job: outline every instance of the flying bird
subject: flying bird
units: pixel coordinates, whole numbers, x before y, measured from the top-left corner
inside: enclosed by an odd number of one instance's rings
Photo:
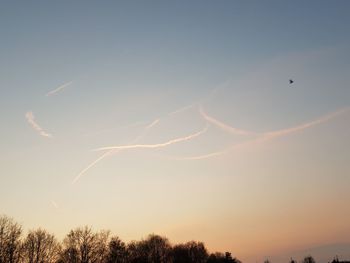
[[[295,82],[291,79],[289,79],[289,84],[293,84]]]

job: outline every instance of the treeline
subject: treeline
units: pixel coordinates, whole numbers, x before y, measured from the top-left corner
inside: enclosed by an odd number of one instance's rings
[[[23,233],[22,226],[7,216],[0,216],[0,263],[241,263],[241,261],[231,256],[230,252],[222,253],[218,252],[209,254],[203,242],[192,241],[185,243],[172,245],[167,238],[157,235],[151,234],[146,239],[138,241],[132,241],[127,244],[122,241],[118,236],[112,236],[109,231],[101,231],[95,232],[89,227],[77,228],[69,232],[61,243],[56,239],[54,235],[41,228],[29,231],[25,237],[22,236]],[[306,256],[300,263],[316,263],[312,256]],[[340,261],[336,256],[330,263],[350,263],[350,261]],[[293,258],[288,263],[298,263]],[[263,263],[271,263],[267,258]]]
[[[232,257],[229,252],[223,253],[213,253],[209,254],[203,242],[192,241],[182,244],[178,244],[172,245],[167,238],[152,234],[145,239],[140,241],[132,241],[127,244],[122,241],[118,236],[111,236],[110,231],[100,231],[96,232],[88,227],[77,228],[69,232],[61,243],[56,239],[54,235],[41,228],[35,230],[31,230],[24,238],[23,233],[22,226],[7,216],[0,216],[0,263],[127,263],[222,263],[241,263],[238,259]]]

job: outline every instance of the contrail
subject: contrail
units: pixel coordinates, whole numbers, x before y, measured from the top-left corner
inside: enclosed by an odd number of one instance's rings
[[[54,95],[59,92],[61,91],[72,84],[73,82],[71,81],[69,82],[68,82],[51,91],[46,94],[46,96],[50,96]]]
[[[104,153],[96,159],[85,168],[76,176],[72,182],[72,184],[74,184],[90,169],[100,161],[102,160],[109,155],[120,151],[122,149],[115,149],[113,148]],[[159,123],[161,119],[159,118],[150,123],[147,127],[146,125],[144,132],[133,140],[131,143],[135,143],[141,139],[147,132],[147,131],[155,126]],[[172,112],[166,114],[166,117],[174,115],[188,110],[196,106],[198,103],[195,102],[191,104],[178,109]],[[230,80],[224,83],[224,85],[219,86],[212,90],[211,94],[209,94],[208,98],[200,100],[204,101],[210,97],[219,90],[219,89],[224,88],[228,85]],[[153,148],[148,146],[147,146],[145,147],[140,147],[143,148]],[[157,146],[160,147],[165,147],[163,146]],[[172,142],[175,143],[177,142]]]
[[[28,112],[26,112],[25,116],[28,122],[32,127],[35,130],[42,136],[49,138],[52,138],[53,136],[45,131],[35,122],[35,118],[33,113],[30,111]]]
[[[145,127],[142,133],[129,143],[132,143],[130,144],[136,143],[144,137],[149,131],[151,129],[157,125],[160,121],[160,119],[155,119],[155,120],[150,123],[150,124]]]
[[[204,119],[209,122],[226,131],[230,133],[236,134],[239,135],[257,135],[257,133],[252,131],[245,130],[233,127],[222,122],[210,116],[204,111],[202,107],[200,107],[199,110],[199,112]]]
[[[114,149],[110,149],[110,150],[104,153],[96,159],[85,168],[76,176],[72,182],[72,184],[75,184],[85,173],[99,162],[109,155],[116,153],[121,151],[122,150]],[[129,143],[135,143],[144,137],[149,130],[155,126],[160,122],[160,119],[156,119],[147,126],[145,127],[143,132],[138,136]]]
[[[188,110],[189,109],[193,108],[194,107],[196,103],[195,103],[188,105],[178,109],[172,112],[168,113],[169,116],[177,114]]]
[[[229,77],[223,82],[218,85],[215,86],[217,87],[214,87],[206,97],[207,98],[203,98],[202,101],[203,102],[210,100],[221,90],[226,89],[232,82],[232,77]]]
[[[296,126],[284,129],[268,132],[263,133],[255,139],[244,142],[237,144],[235,144],[221,151],[214,152],[206,154],[196,156],[184,157],[177,157],[171,158],[177,160],[198,160],[207,159],[213,157],[219,156],[227,153],[234,149],[245,146],[249,145],[254,144],[265,142],[274,138],[286,136],[290,134],[304,130],[320,124],[327,122],[336,117],[347,112],[349,112],[350,108],[346,107],[335,112],[331,113],[312,121]]]
[[[75,184],[86,172],[100,161],[113,152],[113,150],[111,150],[106,152],[96,159],[85,168],[76,176],[72,182],[72,184]]]
[[[215,94],[219,92],[219,90],[224,89],[228,87],[232,80],[233,79],[229,78],[227,80],[222,83],[211,89],[207,95],[196,100],[193,103],[178,109],[174,111],[167,114],[169,116],[183,112],[195,107],[211,99]]]
[[[267,137],[272,137],[272,138],[276,137],[283,136],[300,131],[304,130],[313,126],[321,124],[330,120],[341,114],[345,113],[345,112],[349,111],[349,107],[338,110],[338,111],[325,115],[324,116],[312,121],[297,126],[279,130],[269,132],[265,132],[263,135]]]
[[[206,159],[218,156],[225,154],[230,150],[228,149],[226,149],[226,150],[214,152],[207,154],[195,156],[183,157],[170,157],[170,159],[175,160],[197,160]]]
[[[147,148],[160,148],[164,147],[181,142],[190,140],[195,138],[206,132],[208,129],[208,125],[206,125],[202,130],[198,132],[187,136],[174,139],[168,141],[163,143],[153,144],[138,144],[130,145],[116,146],[102,147],[95,150],[95,151],[99,151],[115,149],[128,149]]]
[[[160,119],[157,119],[155,120],[147,126],[144,128],[147,130],[158,124],[160,121]]]
[[[173,115],[177,114],[181,112],[187,111],[189,109],[194,107],[195,105],[196,104],[192,104],[178,109],[169,113],[167,113],[162,117],[160,117],[154,120],[147,126],[144,128],[147,130],[157,125],[161,120]],[[131,128],[143,125],[145,125],[146,121],[138,121],[138,122],[114,128],[106,129],[102,130],[92,133],[87,133],[82,136],[86,136],[97,135],[101,133],[108,132],[112,131],[116,129],[120,129]]]
[[[76,176],[72,182],[72,184],[74,184],[90,169],[100,161],[102,160],[109,155],[120,151],[122,149],[115,149],[113,148],[104,153],[96,159],[85,168]],[[133,140],[133,141],[129,143],[135,143],[141,139],[148,131],[159,123],[161,119],[159,118],[150,123],[147,127],[146,125],[144,132]],[[199,103],[195,102],[191,104],[178,109],[172,112],[166,114],[164,118],[167,117],[186,111],[192,108],[198,104]],[[207,98],[201,100],[202,102],[206,100],[214,94],[218,90],[222,88],[224,88],[228,85],[230,80],[224,83],[224,85],[219,86],[212,90],[212,91]],[[149,147],[141,147],[144,148],[152,148],[148,146]],[[160,147],[165,147],[163,146],[157,146]]]
[[[51,200],[51,204],[54,208],[58,209],[59,207],[57,203],[53,200]]]
[[[234,149],[239,148],[252,144],[254,144],[266,141],[266,138],[263,136],[259,136],[258,138],[250,140],[236,144],[232,145],[231,146],[220,151],[213,152],[206,154],[194,156],[184,157],[171,157],[171,159],[176,160],[199,160],[206,159],[214,157],[219,156],[226,154]]]

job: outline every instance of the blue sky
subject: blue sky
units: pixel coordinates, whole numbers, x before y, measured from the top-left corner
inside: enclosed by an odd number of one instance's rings
[[[163,234],[175,241],[201,239],[213,250],[230,250],[249,263],[279,253],[286,255],[291,251],[330,243],[349,242],[344,233],[350,233],[346,220],[350,219],[350,212],[346,205],[350,198],[348,194],[339,194],[349,182],[349,113],[340,111],[349,107],[350,95],[350,34],[349,1],[89,1],[1,1],[0,6],[0,109],[2,146],[0,152],[2,163],[0,167],[0,211],[16,218],[28,228],[43,226],[61,237],[76,225],[87,224],[116,231],[126,240],[137,239],[151,232]],[[156,144],[197,133],[207,124],[198,111],[198,102],[206,113],[229,126],[261,133],[285,129],[322,119],[318,123],[258,145],[249,145],[242,150],[234,150],[216,158],[195,162],[174,160],[174,157],[198,156],[232,148],[228,145],[247,142],[245,138],[230,134],[211,123],[205,135],[159,150],[130,150],[109,156],[96,164],[72,187],[71,181],[101,154],[91,150],[104,146],[132,144]],[[261,249],[250,250],[262,241],[261,236],[277,223],[293,230],[296,234],[276,231]],[[329,227],[326,215],[319,211],[324,203],[329,212],[339,208],[343,219]],[[304,213],[305,218],[286,221],[278,208],[283,200],[289,205],[291,214]],[[308,213],[319,213],[319,223],[326,231],[311,227],[310,236],[303,235],[311,224],[307,218]],[[30,111],[43,133],[28,118]],[[287,186],[301,195],[294,200]],[[194,106],[175,114],[168,114],[189,105]],[[241,245],[232,241],[236,235],[241,237]],[[310,204],[309,210],[300,206],[300,201]],[[292,86],[287,83],[290,77],[296,81]],[[52,138],[41,136],[44,132],[52,134]],[[45,96],[56,89],[60,90],[52,96]],[[335,117],[327,118],[329,113],[336,113]],[[264,195],[263,187],[272,194]],[[237,184],[240,190],[230,191]],[[312,188],[312,195],[308,195],[308,187]],[[164,202],[168,203],[170,208],[164,209]],[[117,212],[110,207],[120,207]],[[52,206],[53,200],[59,208]]]

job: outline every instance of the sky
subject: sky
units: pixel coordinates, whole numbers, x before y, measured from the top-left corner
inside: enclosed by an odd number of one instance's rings
[[[209,251],[230,251],[241,260],[248,263],[261,262],[265,259],[287,262],[291,256],[299,258],[310,253],[321,262],[327,262],[336,254],[341,258],[350,258],[350,193],[348,189],[350,182],[350,28],[350,1],[151,1],[0,1],[0,137],[0,214],[11,216],[27,230],[42,226],[62,239],[73,227],[88,225],[96,229],[109,229],[124,240],[138,240],[153,232],[166,236],[174,243],[196,240],[204,241]]]

